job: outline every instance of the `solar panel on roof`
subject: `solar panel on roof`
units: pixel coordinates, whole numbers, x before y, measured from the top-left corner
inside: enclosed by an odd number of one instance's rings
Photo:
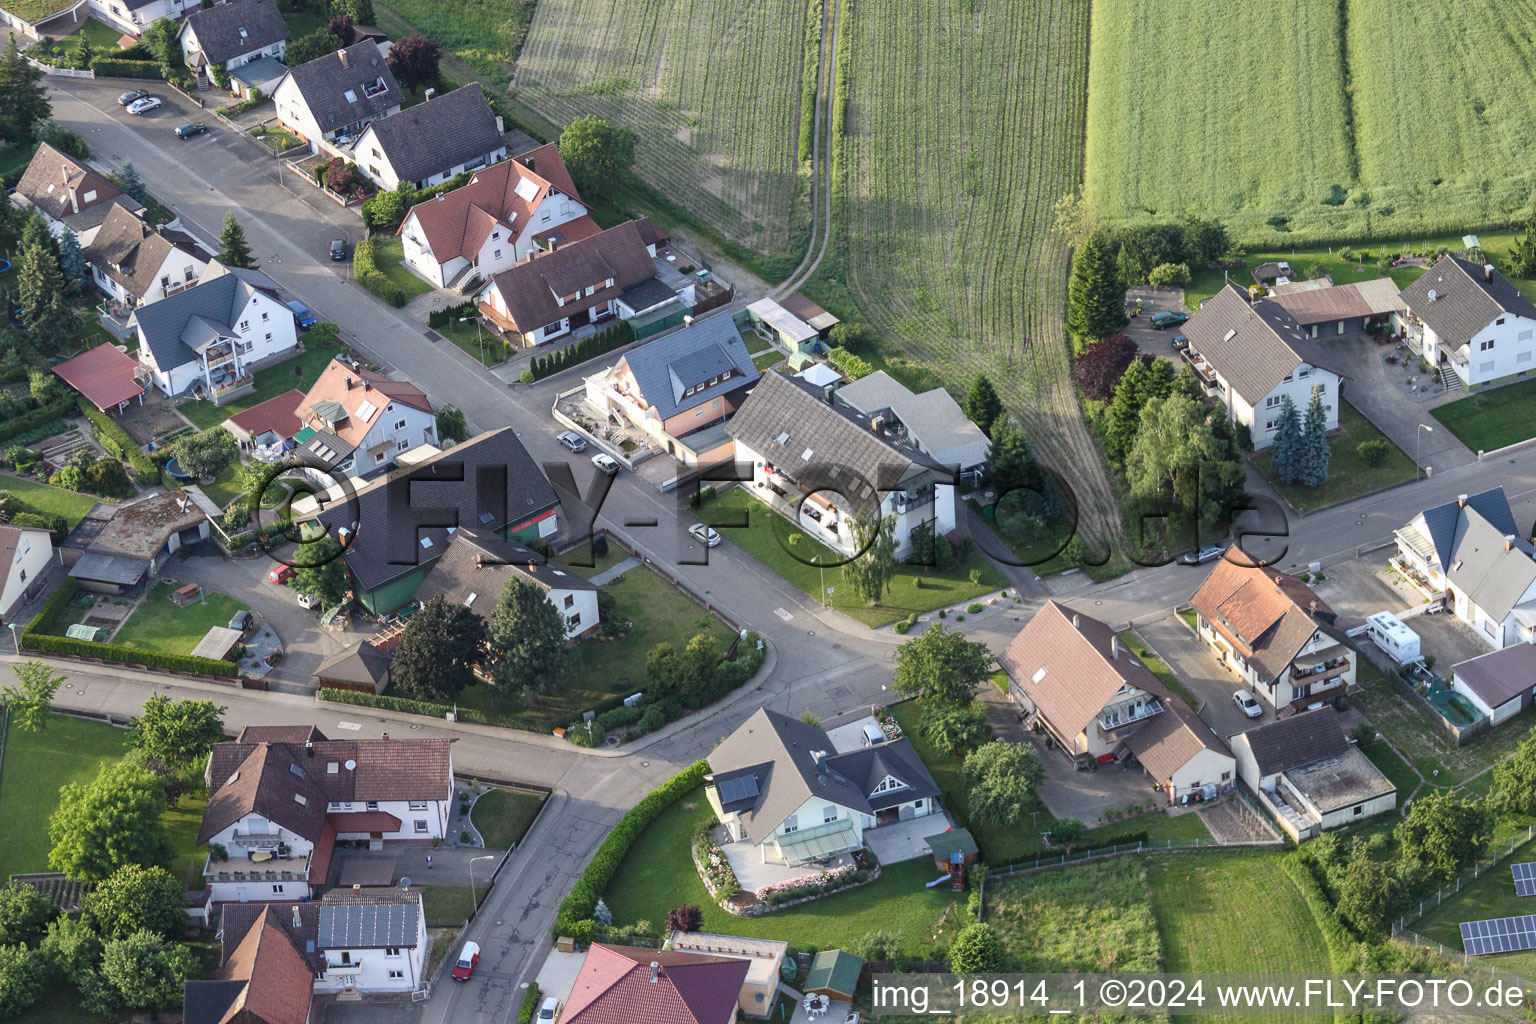
[[[734,803],[739,800],[754,798],[759,794],[759,790],[756,777],[751,775],[747,775],[725,780],[720,783],[720,797],[723,803]]]
[[[1512,864],[1511,869],[1515,886],[1516,895],[1520,897],[1536,895],[1536,862]]]
[[[1487,955],[1536,949],[1536,914],[1460,923],[1465,954],[1472,956]]]

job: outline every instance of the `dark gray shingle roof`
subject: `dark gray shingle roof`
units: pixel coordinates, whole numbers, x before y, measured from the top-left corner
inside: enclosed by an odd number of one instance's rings
[[[458,165],[488,155],[505,144],[493,113],[478,83],[469,84],[373,123],[369,129],[398,177],[410,181],[419,181]]]
[[[1238,742],[1247,742],[1262,777],[1307,766],[1328,759],[1342,756],[1350,745],[1338,723],[1336,715],[1330,708],[1297,715],[1261,726],[1242,734]]]
[[[1204,356],[1214,368],[1250,405],[1260,401],[1303,363],[1329,370],[1344,378],[1350,375],[1330,351],[1310,338],[1279,304],[1266,298],[1250,303],[1248,293],[1230,284],[1206,301],[1182,329],[1193,350]]]
[[[239,313],[258,289],[240,276],[230,273],[204,279],[193,287],[137,309],[132,315],[159,368],[166,371],[196,358],[192,346],[206,343],[218,334],[218,327],[232,333]]]
[[[1422,511],[1429,536],[1442,567],[1451,565],[1451,556],[1461,516],[1458,501],[1453,501]],[[1468,497],[1467,504],[1503,534],[1518,533],[1506,495],[1501,485]]]
[[[760,376],[731,316],[710,317],[630,351],[623,357],[646,399],[664,419],[673,416],[758,380]],[[683,392],[689,387],[705,383],[731,367],[737,372],[732,377],[687,397]]]
[[[370,40],[362,40],[352,46],[290,69],[288,77],[298,89],[307,107],[322,131],[329,132],[362,121],[384,116],[386,112],[403,101],[400,87],[387,67],[377,44]]]
[[[274,0],[230,0],[203,10],[195,10],[190,13],[183,28],[192,27],[204,56],[214,63],[221,63],[288,38],[289,32]]]
[[[1454,347],[1464,344],[1500,316],[1507,313],[1536,320],[1536,307],[1495,269],[1489,276],[1484,267],[1447,254],[1400,293],[1411,312],[1431,328],[1442,341]],[[1436,292],[1434,302],[1429,299],[1430,291]]]

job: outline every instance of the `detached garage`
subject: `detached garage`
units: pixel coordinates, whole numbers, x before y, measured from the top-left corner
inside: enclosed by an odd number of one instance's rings
[[[1492,724],[1496,725],[1532,705],[1536,692],[1536,644],[1519,643],[1455,664],[1452,669],[1452,689],[1464,697]]]

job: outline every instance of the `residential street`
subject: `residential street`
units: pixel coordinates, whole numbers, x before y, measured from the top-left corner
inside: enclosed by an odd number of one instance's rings
[[[761,705],[796,716],[808,709],[824,717],[882,700],[899,636],[869,630],[837,612],[828,612],[733,545],[727,528],[721,546],[707,552],[687,539],[684,495],[662,495],[630,474],[618,475],[598,523],[736,623],[759,632],[770,646],[767,678],[730,696],[723,706],[644,740],[640,750],[584,751],[551,737],[325,704],[294,694],[244,691],[138,672],[59,663],[70,679],[55,702],[62,708],[133,716],[151,693],[213,699],[228,706],[227,725],[313,723],[332,736],[454,736],[454,768],[462,774],[519,780],[552,787],[556,794],[493,891],[468,936],[482,946],[482,962],[471,983],[439,985],[429,1002],[409,1008],[429,1024],[504,1024],[516,1015],[524,982],[531,980],[550,944],[548,931],[560,900],[618,816],[669,774],[709,752],[717,741]],[[319,316],[340,325],[344,339],[377,363],[417,383],[435,403],[459,406],[476,432],[510,425],[541,464],[569,463],[583,493],[596,475],[586,455],[572,456],[557,444],[549,409],[555,394],[577,383],[579,369],[529,387],[505,385],[450,343],[428,342],[424,325],[354,286],[347,265],[327,262],[324,249],[331,238],[361,239],[364,230],[356,215],[279,180],[279,160],[173,92],[161,91],[167,105],[147,118],[130,117],[115,103],[123,82],[51,79],[55,119],[88,140],[96,162],[117,168],[131,159],[153,194],[209,245],[216,241],[225,211],[235,209],[264,271]],[[1419,508],[1503,483],[1523,529],[1536,513],[1536,445],[1493,459],[1461,465],[1419,482],[1302,518],[1290,518],[1285,541],[1251,541],[1246,549],[1290,571],[1316,560],[1332,566],[1384,542]],[[1079,572],[1050,579],[1045,590],[1114,625],[1159,618],[1188,598],[1209,567],[1168,566],[1140,570],[1098,587]],[[963,624],[973,638],[1000,649],[1039,604],[1036,598]],[[184,144],[171,135],[174,125],[193,118],[209,123],[209,133]],[[1228,692],[1221,714],[1235,713]],[[0,683],[11,682],[8,657]]]

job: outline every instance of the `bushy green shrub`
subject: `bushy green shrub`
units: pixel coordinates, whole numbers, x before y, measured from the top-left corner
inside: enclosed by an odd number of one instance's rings
[[[909,632],[911,626],[907,621],[903,620],[898,622],[893,626],[893,630],[897,633],[903,635]]]
[[[399,307],[405,305],[407,298],[404,288],[393,283],[378,269],[375,257],[373,238],[358,243],[355,248],[353,264],[354,274],[359,284],[392,306]]]
[[[92,426],[94,436],[103,449],[118,458],[128,461],[142,482],[149,485],[161,483],[161,469],[132,439],[120,425],[81,397],[77,403],[78,408]]]
[[[163,79],[162,65],[152,60],[128,60],[97,56],[92,63],[92,69],[98,78],[103,77],[141,79]]]
[[[1361,442],[1357,447],[1357,453],[1366,465],[1373,468],[1378,467],[1384,463],[1390,454],[1392,449],[1391,443],[1383,439],[1378,438]]]
[[[827,352],[828,362],[847,377],[856,380],[874,372],[873,366],[863,358],[845,349],[834,347]]]
[[[540,992],[537,982],[532,982],[526,990],[519,1011],[518,1020],[519,1024],[531,1024],[540,1000]]]
[[[628,344],[634,340],[634,332],[628,323],[621,322],[544,357],[535,357],[529,366],[534,381],[588,361]]]
[[[684,796],[700,786],[709,770],[708,762],[701,760],[674,776],[643,798],[614,825],[560,906],[552,931],[555,937],[570,936],[588,942],[595,929],[591,916],[598,900],[614,876],[625,855],[644,830],[658,815]]]
[[[63,417],[76,402],[72,396],[67,395],[53,401],[19,414],[13,414],[0,423],[0,442],[8,442],[14,438],[37,430]]]

